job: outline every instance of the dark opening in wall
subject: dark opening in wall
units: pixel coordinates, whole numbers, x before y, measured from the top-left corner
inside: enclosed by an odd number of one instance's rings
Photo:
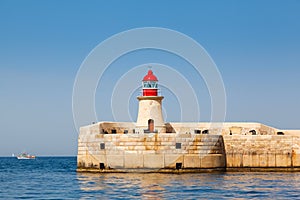
[[[249,132],[253,134],[251,135],[256,135],[256,131],[255,130],[250,130]]]
[[[116,134],[117,133],[116,129],[112,129],[111,132],[112,134]]]
[[[101,168],[99,169],[105,169],[105,167],[104,163],[100,163],[99,167]]]
[[[201,132],[201,130],[197,129],[195,129],[194,132],[196,134],[200,134]]]
[[[133,133],[135,133],[135,129],[133,129]]]
[[[153,131],[154,133],[154,120],[153,119],[149,119],[148,122],[148,131],[152,133]]]
[[[209,132],[209,130],[204,130],[203,129],[202,134],[208,134]]]
[[[277,135],[284,135],[284,132],[277,132]]]
[[[182,163],[176,163],[176,169],[181,169],[182,167]]]
[[[128,130],[124,130],[124,134],[127,134],[128,132]]]
[[[100,149],[105,149],[105,143],[100,143]]]
[[[176,143],[176,149],[181,149],[181,143]]]
[[[85,167],[85,162],[79,162],[78,166],[81,167]]]

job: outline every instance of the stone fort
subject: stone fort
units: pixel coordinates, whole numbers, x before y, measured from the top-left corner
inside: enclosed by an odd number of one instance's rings
[[[221,125],[217,123],[194,123],[164,122],[162,111],[162,106],[163,96],[158,96],[158,79],[149,68],[148,74],[143,78],[142,85],[142,95],[137,97],[139,104],[138,116],[136,123],[130,122],[100,122],[85,126],[80,128],[78,140],[77,171],[82,172],[162,172],[172,173],[189,172],[232,171],[300,171],[300,130],[282,130],[264,125],[259,123],[232,123],[226,122]]]

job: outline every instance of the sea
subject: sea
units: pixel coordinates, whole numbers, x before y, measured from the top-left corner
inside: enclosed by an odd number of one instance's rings
[[[110,174],[80,173],[76,173],[76,157],[38,157],[33,160],[19,160],[13,157],[0,157],[0,199],[263,199],[300,199],[300,173],[278,172],[260,172],[212,173],[168,174],[150,173],[146,174],[138,173],[108,173]]]

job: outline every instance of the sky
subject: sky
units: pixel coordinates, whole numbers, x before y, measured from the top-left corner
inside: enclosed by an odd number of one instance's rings
[[[63,1],[53,0],[45,1],[30,1],[0,0],[0,8],[0,156],[7,156],[25,151],[38,155],[76,155],[78,133],[73,119],[72,102],[73,87],[80,68],[87,57],[100,43],[116,34],[133,29],[147,27],[158,27],[173,30],[186,35],[201,45],[213,60],[219,71],[226,91],[226,121],[259,122],[282,129],[300,129],[299,110],[300,95],[299,91],[300,81],[300,1],[295,0],[281,1],[275,0],[255,1],[195,1]],[[211,99],[203,77],[197,75],[190,63],[174,54],[155,49],[145,49],[126,54],[111,63],[99,81],[95,93],[95,110],[98,120],[112,121],[116,118],[126,121],[126,117],[113,116],[111,105],[121,109],[127,109],[133,122],[136,118],[139,88],[128,88],[128,97],[113,99],[113,91],[118,85],[129,86],[133,82],[139,85],[143,77],[147,73],[149,62],[160,82],[167,83],[159,88],[165,97],[163,110],[166,121],[181,121],[180,107],[190,109],[188,104],[181,105],[180,96],[169,88],[168,84],[176,86],[175,72],[185,79],[195,91],[195,95],[200,109],[200,117],[193,117],[190,121],[209,121],[211,117]],[[169,69],[172,76],[163,70],[162,66]],[[159,79],[169,75],[170,79]],[[124,73],[132,78],[125,79]],[[100,54],[99,59],[103,59]]]

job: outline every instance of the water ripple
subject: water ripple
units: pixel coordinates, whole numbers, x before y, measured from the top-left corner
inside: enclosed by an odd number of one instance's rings
[[[133,174],[129,173],[109,174],[76,173],[76,157],[46,157],[33,160],[18,160],[14,158],[0,158],[0,199],[200,199],[289,199],[298,199],[300,188],[300,173],[256,173],[252,172],[246,173],[214,173],[184,174]]]

